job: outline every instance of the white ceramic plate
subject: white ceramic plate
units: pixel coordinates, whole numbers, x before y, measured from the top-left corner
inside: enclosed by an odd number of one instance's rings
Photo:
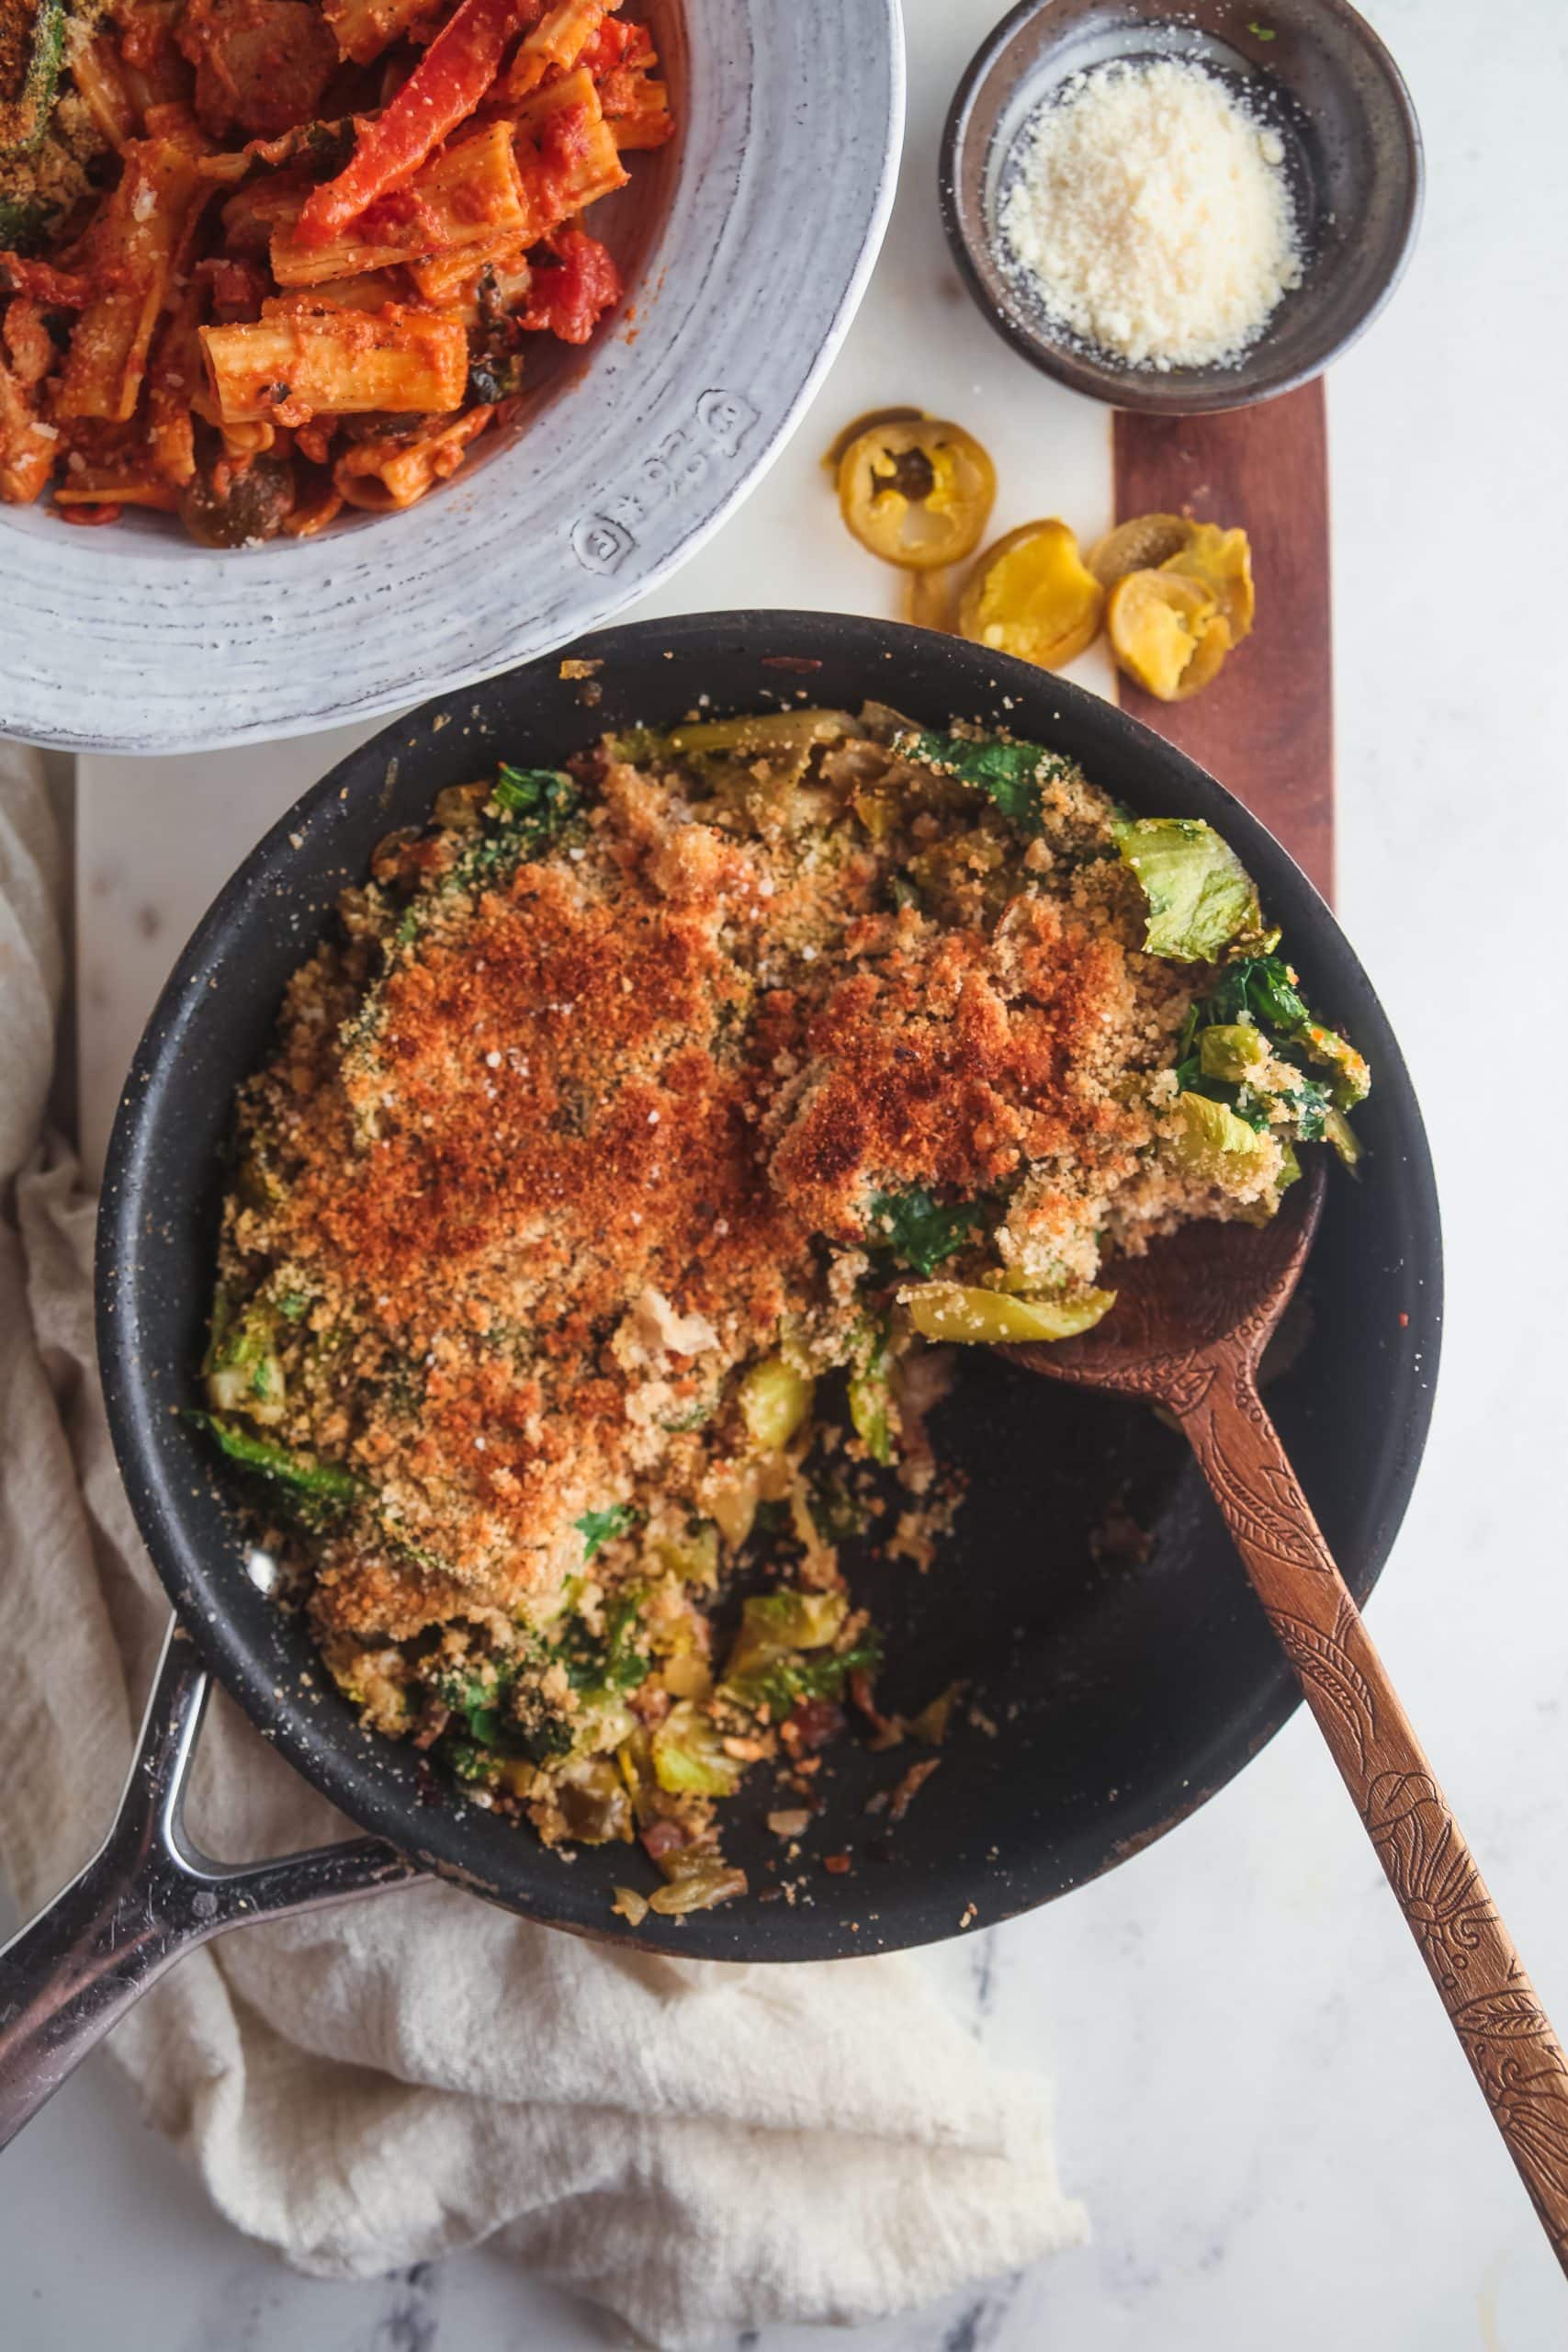
[[[529,410],[508,441],[485,439],[459,475],[405,514],[339,524],[318,540],[228,553],[197,548],[170,518],[141,516],[96,531],[69,528],[45,508],[0,508],[0,730],[67,749],[166,752],[284,736],[394,709],[565,643],[642,594],[701,544],[776,455],[837,346],[866,283],[890,205],[903,114],[903,50],[897,0],[643,0],[671,80],[680,131],[669,148],[632,158],[631,185],[593,209],[592,222],[626,270],[629,309],[581,356],[560,348],[534,367]]]

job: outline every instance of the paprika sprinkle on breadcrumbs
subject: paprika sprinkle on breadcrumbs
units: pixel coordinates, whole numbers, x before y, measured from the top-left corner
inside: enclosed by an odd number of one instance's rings
[[[254,1487],[335,1679],[371,1728],[427,1748],[475,1804],[527,1817],[549,1842],[640,1841],[660,1879],[650,1906],[673,1915],[744,1891],[720,1852],[715,1804],[766,1763],[804,1792],[848,1702],[874,1728],[879,1639],[851,1590],[845,1551],[884,1521],[927,1555],[953,1509],[926,1432],[944,1360],[925,1339],[1056,1338],[1108,1311],[1100,1260],[1194,1216],[1269,1214],[1325,1091],[1247,1008],[1248,988],[1280,1019],[1291,986],[1239,865],[1207,827],[1125,819],[1072,764],[1035,746],[920,729],[876,707],[852,716],[801,708],[607,739],[561,770],[513,768],[440,795],[429,830],[390,836],[287,993],[270,1059],[243,1091],[205,1374],[211,1436]],[[1243,1080],[1206,1077],[1216,1006]],[[1314,1053],[1353,1050],[1314,1023]]]

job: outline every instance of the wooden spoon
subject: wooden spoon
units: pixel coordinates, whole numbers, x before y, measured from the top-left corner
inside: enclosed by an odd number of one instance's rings
[[[1006,1348],[1015,1362],[1052,1377],[1158,1402],[1179,1419],[1229,1527],[1251,1580],[1345,1781],[1495,2120],[1564,2270],[1568,2272],[1568,2063],[1304,1498],[1258,1391],[1258,1362],[1298,1281],[1318,1223],[1325,1184],[1320,1154],[1312,1173],[1289,1191],[1277,1216],[1265,1226],[1191,1224],[1108,1273],[1118,1301],[1100,1325],[1071,1341]]]

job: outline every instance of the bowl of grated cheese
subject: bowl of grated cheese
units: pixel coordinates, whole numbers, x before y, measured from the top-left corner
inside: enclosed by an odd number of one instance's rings
[[[998,331],[1025,357],[1071,388],[1122,408],[1181,414],[1231,409],[1266,400],[1314,378],[1365,329],[1393,290],[1416,238],[1423,185],[1421,137],[1409,95],[1391,54],[1347,0],[1194,0],[1176,17],[1152,0],[1023,0],[982,45],[955,93],[943,138],[939,189],[947,235],[967,287]]]

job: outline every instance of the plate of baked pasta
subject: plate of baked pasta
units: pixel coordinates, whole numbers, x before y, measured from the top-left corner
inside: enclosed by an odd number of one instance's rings
[[[845,19],[830,0],[806,0],[783,19],[761,0],[0,0],[0,526],[11,610],[0,729],[73,748],[164,751],[282,735],[385,710],[560,642],[646,591],[705,537],[776,452],[851,318],[884,226],[902,112],[902,57],[892,0]]]

